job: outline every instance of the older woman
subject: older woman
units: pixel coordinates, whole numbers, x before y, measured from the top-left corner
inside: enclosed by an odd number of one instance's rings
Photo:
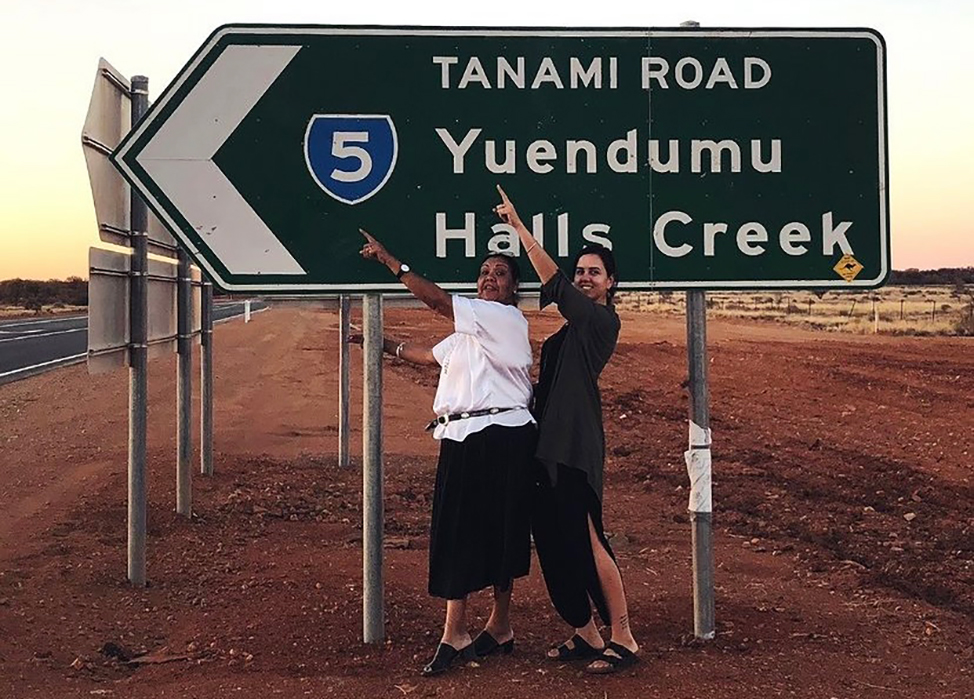
[[[616,268],[612,251],[600,245],[585,245],[572,263],[573,281],[569,281],[524,225],[504,191],[498,186],[502,201],[495,209],[502,220],[513,227],[542,283],[541,307],[554,302],[567,323],[543,343],[534,412],[539,421],[538,459],[547,475],[539,489],[533,521],[534,541],[549,594],[559,614],[575,631],[570,640],[548,651],[547,658],[557,661],[584,659],[593,661],[585,669],[593,673],[610,673],[636,664],[638,646],[632,635],[621,574],[602,527],[603,474],[605,445],[598,378],[614,351],[621,325],[612,303],[616,282]],[[592,603],[612,635],[605,645],[591,613]]]
[[[514,579],[528,574],[530,559],[530,508],[536,427],[528,408],[531,398],[530,368],[532,361],[527,322],[515,303],[520,273],[515,259],[502,255],[488,255],[480,264],[476,300],[448,294],[391,255],[374,237],[362,231],[367,240],[360,254],[384,264],[422,302],[454,323],[454,332],[433,347],[384,337],[384,351],[410,363],[440,366],[440,378],[433,405],[437,417],[430,425],[440,445],[432,512],[429,563],[429,594],[447,600],[443,635],[433,658],[423,669],[424,676],[444,672],[459,657],[466,659],[513,650],[514,641],[509,614]],[[493,586],[493,609],[484,630],[472,641],[465,624],[466,600],[470,593]]]

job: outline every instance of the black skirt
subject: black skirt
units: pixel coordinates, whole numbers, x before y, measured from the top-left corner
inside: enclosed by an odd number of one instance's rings
[[[512,579],[528,575],[530,563],[530,509],[535,480],[533,457],[536,444],[536,427],[532,424],[515,427],[493,425],[468,436],[461,442],[445,439],[441,440],[432,512],[429,563],[429,594],[446,599],[462,599],[470,593],[491,586],[507,589]]]
[[[604,532],[602,518],[602,503],[592,489],[584,472],[561,464],[556,464],[557,478],[553,486],[547,476],[548,468],[540,464],[538,468],[542,473],[533,506],[533,531],[536,550],[543,575],[553,605],[564,620],[573,628],[582,628],[590,622],[593,603],[604,624],[609,625],[611,620],[595,562],[588,522],[590,518],[598,540],[614,562],[615,557]]]

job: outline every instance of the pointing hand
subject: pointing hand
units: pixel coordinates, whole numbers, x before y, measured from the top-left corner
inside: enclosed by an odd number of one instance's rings
[[[390,257],[389,253],[379,241],[366,231],[360,228],[359,230],[367,241],[363,246],[360,253],[365,259],[371,259],[386,265]]]
[[[507,223],[515,228],[522,227],[523,224],[514,206],[500,185],[496,185],[497,190],[501,198],[501,203],[495,207],[495,211],[504,223]]]

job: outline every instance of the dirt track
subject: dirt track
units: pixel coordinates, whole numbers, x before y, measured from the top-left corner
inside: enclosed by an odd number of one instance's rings
[[[974,348],[965,340],[818,335],[770,325],[711,323],[710,346],[714,443],[718,637],[706,646],[693,643],[686,477],[682,456],[686,441],[685,353],[683,320],[624,315],[621,343],[602,381],[609,453],[605,520],[620,558],[644,662],[632,673],[599,680],[539,659],[548,644],[566,634],[547,601],[537,568],[516,588],[516,653],[430,681],[416,674],[438,640],[442,604],[425,596],[426,535],[436,446],[420,429],[431,404],[436,375],[387,360],[385,382],[387,644],[370,648],[361,643],[360,471],[336,468],[336,317],[331,313],[290,306],[216,328],[217,476],[194,479],[194,519],[188,522],[174,515],[175,362],[156,361],[150,372],[150,446],[149,589],[136,591],[125,584],[126,373],[90,378],[80,366],[0,387],[0,697],[67,696],[158,697],[266,696],[407,697],[453,696],[706,697],[970,697],[974,692]],[[388,310],[388,334],[419,339],[439,338],[449,327],[423,311]],[[555,314],[530,314],[532,337],[540,340],[559,325]],[[483,596],[475,601],[474,631],[489,606]],[[148,652],[135,666],[108,655]],[[353,426],[361,423],[359,397],[353,403]]]

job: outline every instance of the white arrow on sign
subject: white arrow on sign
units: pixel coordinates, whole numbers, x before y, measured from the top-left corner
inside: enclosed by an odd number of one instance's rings
[[[213,161],[214,155],[300,50],[301,46],[233,45],[227,47],[146,145],[136,160],[203,239],[231,274],[264,274],[303,275],[305,271],[243,198]],[[157,207],[174,231],[180,228],[161,207]],[[137,179],[124,162],[121,153],[117,161],[132,179]],[[129,139],[129,147],[137,139]]]

